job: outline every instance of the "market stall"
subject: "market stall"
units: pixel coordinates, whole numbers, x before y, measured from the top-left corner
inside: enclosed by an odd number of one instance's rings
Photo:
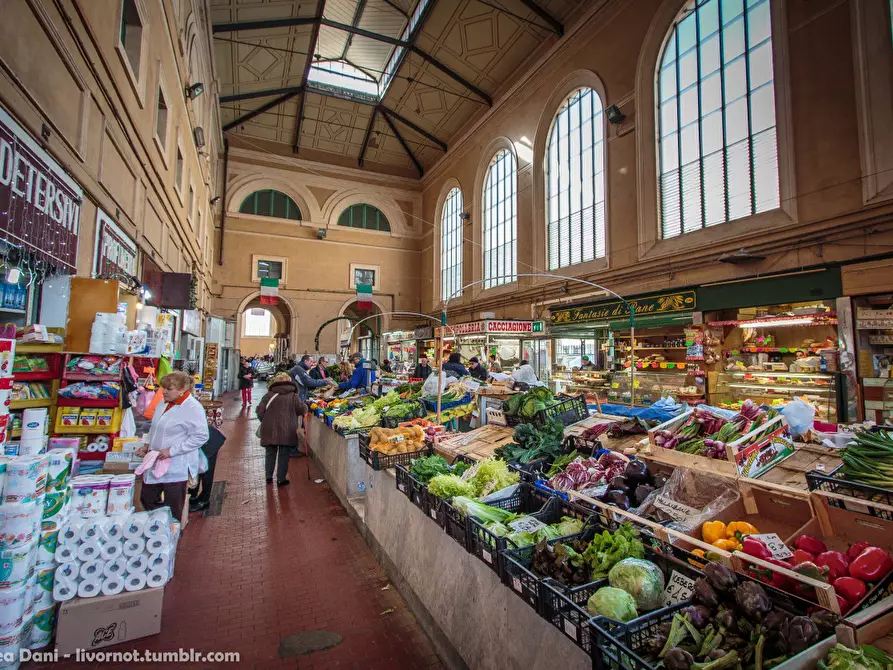
[[[510,371],[522,362],[522,340],[533,334],[533,321],[496,320],[486,320],[451,325],[448,329],[440,327],[435,329],[435,338],[442,338],[444,358],[452,352],[459,352],[465,360],[476,357],[485,365],[490,354],[495,354],[504,373]]]
[[[417,345],[414,331],[393,331],[382,334],[386,345],[385,360],[389,361],[393,372],[397,374],[411,374],[417,362]]]

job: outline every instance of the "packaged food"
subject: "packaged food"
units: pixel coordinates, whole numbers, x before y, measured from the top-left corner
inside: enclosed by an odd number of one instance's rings
[[[61,424],[64,426],[74,426],[78,425],[79,413],[77,409],[71,410],[60,410],[61,416]]]
[[[83,426],[97,426],[97,410],[93,409],[82,409],[79,415],[78,425]]]
[[[96,425],[99,426],[108,427],[112,425],[114,410],[112,409],[97,409],[96,412]]]

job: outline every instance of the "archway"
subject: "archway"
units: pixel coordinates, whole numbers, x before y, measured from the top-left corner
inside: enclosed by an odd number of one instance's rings
[[[386,326],[386,316],[365,321],[355,328],[351,334],[352,323],[384,312],[377,302],[366,303],[362,308],[357,301],[353,300],[345,304],[340,311],[340,314],[353,320],[337,322],[339,335],[338,340],[342,355],[349,355],[357,350],[367,359],[381,360],[381,336]]]
[[[293,305],[281,296],[276,305],[266,305],[261,303],[259,293],[255,293],[246,297],[240,305],[237,314],[237,346],[242,356],[272,356],[275,362],[287,361],[293,354],[293,343],[295,338],[296,318]]]

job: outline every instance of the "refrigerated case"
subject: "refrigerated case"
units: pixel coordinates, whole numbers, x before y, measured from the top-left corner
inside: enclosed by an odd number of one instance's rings
[[[796,372],[742,371],[725,371],[717,373],[715,387],[713,391],[713,403],[728,409],[738,409],[744,400],[750,398],[756,403],[781,406],[791,401],[796,397],[804,398],[816,407],[816,419],[829,423],[836,423],[838,416],[837,408],[838,392],[837,374]]]
[[[690,377],[685,370],[677,371],[653,372],[637,370],[632,389],[630,382],[631,377],[628,369],[616,372],[611,378],[610,387],[607,391],[608,402],[629,403],[633,397],[632,393],[634,389],[634,404],[648,406],[665,396],[669,395],[675,398],[691,390],[692,386]]]

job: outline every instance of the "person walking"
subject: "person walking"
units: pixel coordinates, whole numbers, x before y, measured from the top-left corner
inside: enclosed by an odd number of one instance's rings
[[[253,378],[254,371],[249,360],[244,358],[237,375],[239,388],[241,393],[242,405],[243,408],[249,406],[252,400]]]
[[[289,372],[290,377],[297,385],[301,401],[306,401],[310,389],[321,388],[331,384],[330,380],[326,379],[321,379],[317,380],[312,378],[309,373],[312,363],[312,357],[308,355],[304,355],[299,362]]]
[[[328,377],[326,369],[328,362],[325,357],[320,357],[317,361],[316,366],[312,368],[309,372],[310,377],[316,380],[328,380]]]
[[[163,400],[155,410],[146,445],[138,450],[137,454],[145,457],[141,465],[143,481],[140,500],[145,510],[150,511],[166,506],[170,507],[173,518],[179,522],[182,518],[189,479],[198,477],[206,468],[200,449],[209,439],[209,430],[205,411],[201,404],[191,393],[193,378],[185,372],[175,371],[164,376],[160,382]]]
[[[279,373],[273,377],[269,388],[255,410],[261,422],[260,429],[260,443],[266,449],[265,460],[266,483],[271,485],[275,474],[277,486],[289,485],[288,472],[290,452],[301,445],[303,440],[303,431],[300,417],[307,413],[307,407],[300,395],[298,385],[288,373]]]

